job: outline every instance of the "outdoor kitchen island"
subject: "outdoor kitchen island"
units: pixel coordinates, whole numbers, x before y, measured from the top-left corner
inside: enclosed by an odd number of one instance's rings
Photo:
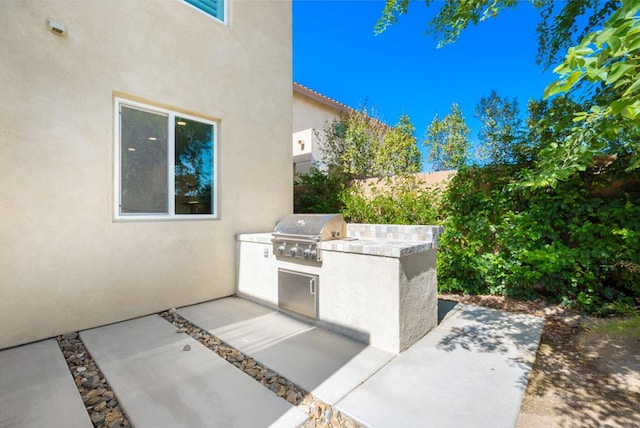
[[[318,242],[317,247],[321,257],[319,261],[300,257],[290,257],[275,250],[272,233],[237,234],[237,294],[241,297],[298,316],[307,321],[333,330],[388,352],[399,353],[406,349],[437,325],[437,289],[436,256],[438,237],[444,228],[436,226],[422,226],[346,224],[346,236]],[[299,277],[299,291],[309,295],[314,312],[295,310],[282,301],[283,284],[290,284],[289,277]]]

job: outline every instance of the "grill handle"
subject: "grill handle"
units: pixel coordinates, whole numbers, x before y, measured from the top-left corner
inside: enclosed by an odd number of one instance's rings
[[[272,242],[287,240],[298,240],[308,242],[317,242],[321,240],[321,235],[310,235],[296,234],[286,233],[288,234],[280,233],[272,233]]]
[[[316,293],[316,278],[314,277],[315,278],[311,278],[309,282],[309,291],[311,295],[315,295]]]

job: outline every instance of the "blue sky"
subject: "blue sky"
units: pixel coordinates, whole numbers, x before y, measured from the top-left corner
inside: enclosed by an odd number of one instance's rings
[[[373,28],[384,6],[384,1],[325,1],[293,0],[293,75],[295,81],[354,108],[365,104],[374,108],[386,123],[395,124],[402,113],[408,114],[416,127],[416,136],[420,141],[436,113],[441,118],[448,113],[453,102],[459,104],[471,129],[471,141],[476,142],[479,123],[473,116],[478,100],[495,89],[502,97],[517,98],[523,115],[529,98],[540,98],[546,85],[555,79],[551,71],[544,72],[535,62],[537,47],[536,25],[540,14],[526,1],[515,9],[504,11],[496,18],[467,29],[455,43],[438,49],[436,40],[430,35],[425,35],[427,24],[438,8],[437,1],[428,9],[421,0],[411,4],[408,13],[381,35],[374,35]]]

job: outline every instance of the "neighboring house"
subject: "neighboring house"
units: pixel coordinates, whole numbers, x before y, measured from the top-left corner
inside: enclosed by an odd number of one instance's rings
[[[277,221],[292,211],[292,188],[290,167],[292,104],[291,2],[285,1],[196,0],[116,1],[53,0],[45,2],[8,0],[0,2],[1,113],[0,118],[0,199],[3,208],[0,223],[0,349],[45,338],[233,294],[236,289],[235,233],[272,230]]]
[[[293,137],[292,141],[293,167],[294,176],[300,174],[308,173],[314,164],[319,170],[326,170],[327,166],[323,161],[323,147],[325,143],[325,130],[335,121],[354,111],[354,109],[336,101],[302,85],[294,82],[293,87]],[[385,129],[391,129],[391,127],[378,119],[372,118],[373,122]]]
[[[306,87],[294,82],[293,87],[293,167],[294,175],[308,173],[314,163],[321,171],[327,168],[322,162],[323,130],[335,120],[352,109],[340,103]]]

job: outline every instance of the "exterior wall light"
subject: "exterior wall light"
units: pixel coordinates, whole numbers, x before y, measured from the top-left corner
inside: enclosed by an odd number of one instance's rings
[[[59,36],[64,36],[65,34],[65,26],[63,23],[56,21],[52,19],[48,19],[47,22],[48,27],[51,32]]]

